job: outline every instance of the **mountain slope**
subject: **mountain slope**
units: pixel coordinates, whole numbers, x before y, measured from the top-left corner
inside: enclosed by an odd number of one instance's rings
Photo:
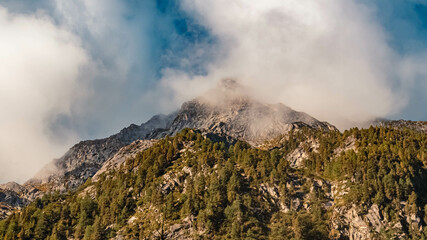
[[[400,120],[383,120],[375,123],[375,125],[379,126],[383,126],[392,127],[397,129],[402,128],[409,128],[415,131],[421,132],[427,134],[427,122],[425,121],[420,121]]]
[[[259,149],[241,141],[221,137],[211,133],[185,129],[177,135],[156,141],[152,146],[129,158],[118,168],[113,168],[100,174],[97,181],[88,181],[76,191],[66,195],[47,195],[23,210],[0,223],[0,238],[9,239],[81,238],[94,239],[356,239],[423,239],[427,234],[426,226],[427,194],[424,184],[427,179],[427,135],[408,128],[375,127],[360,130],[354,129],[342,133],[335,131],[328,132],[306,127],[292,131],[269,142],[269,149]],[[301,165],[290,165],[296,152],[301,152]]]
[[[30,186],[23,186],[14,182],[10,182],[5,184],[0,184],[0,219],[6,218],[7,216],[11,214],[14,210],[19,209],[28,204],[38,197],[40,197],[43,193],[37,189]]]
[[[104,163],[123,147],[139,139],[143,139],[155,129],[161,129],[167,126],[173,118],[174,114],[169,115],[157,115],[153,117],[145,123],[139,126],[133,124],[116,134],[104,139],[83,141],[75,145],[62,157],[53,161],[47,165],[35,176],[24,184],[40,187],[45,190],[61,190],[72,189],[85,182],[88,178],[92,176],[101,168]]]

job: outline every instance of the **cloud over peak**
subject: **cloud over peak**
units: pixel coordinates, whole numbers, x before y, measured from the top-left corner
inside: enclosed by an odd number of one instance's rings
[[[408,93],[405,89],[411,75],[420,71],[422,63],[413,64],[407,61],[408,56],[402,57],[389,46],[387,33],[377,22],[371,9],[355,1],[330,0],[321,2],[314,0],[276,0],[256,1],[238,0],[230,2],[223,0],[202,1],[196,0],[185,0],[182,5],[219,40],[218,54],[213,62],[207,66],[207,74],[201,76],[169,71],[164,80],[171,86],[176,86],[176,80],[181,81],[181,85],[207,86],[206,82],[215,81],[224,77],[233,77],[238,79],[245,85],[257,90],[259,96],[271,102],[282,102],[292,107],[309,113],[320,119],[329,121],[343,129],[380,117],[384,117],[397,113],[406,105]],[[409,73],[402,75],[405,68]]]

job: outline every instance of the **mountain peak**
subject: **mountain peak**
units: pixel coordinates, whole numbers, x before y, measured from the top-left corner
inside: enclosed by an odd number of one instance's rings
[[[225,78],[218,82],[217,86],[209,90],[203,94],[192,101],[197,101],[203,104],[207,104],[212,106],[221,107],[230,105],[239,104],[252,101],[249,93],[249,89],[240,84],[237,80],[229,78]]]
[[[295,128],[300,128],[304,126],[311,128],[336,131],[334,126],[316,119],[305,113],[296,111],[280,103],[276,104],[268,104],[258,101],[250,96],[250,90],[235,80],[227,78],[220,81],[216,87],[199,97],[183,104],[179,111],[166,115],[157,115],[141,125],[131,125],[116,134],[104,139],[84,141],[72,147],[64,156],[51,162],[33,178],[25,183],[36,186],[44,185],[46,189],[63,190],[76,188],[99,170],[105,162],[114,157],[119,150],[137,140],[159,139],[169,135],[174,135],[186,128],[198,129],[225,136],[246,141],[253,145],[258,145],[287,132]]]
[[[233,91],[240,89],[244,88],[243,87],[242,85],[238,83],[235,79],[229,78],[225,78],[218,82],[218,87],[224,90]]]
[[[234,79],[223,79],[218,84],[216,88],[212,89],[199,97],[183,104],[175,119],[169,128],[167,135],[173,135],[185,128],[205,129],[216,133],[223,134],[239,139],[243,140],[255,145],[261,144],[265,141],[285,133],[294,128],[302,125],[313,128],[328,130],[336,130],[335,127],[327,123],[321,122],[305,113],[296,111],[281,103],[273,104],[264,103],[256,99],[251,97],[249,89],[241,85]]]

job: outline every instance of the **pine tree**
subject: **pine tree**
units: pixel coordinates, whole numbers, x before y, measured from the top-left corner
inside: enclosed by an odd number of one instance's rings
[[[83,240],[91,240],[92,235],[93,231],[93,230],[92,226],[87,226],[85,230],[85,234],[84,235]]]
[[[35,235],[35,239],[44,239],[47,237],[48,229],[48,222],[46,219],[44,214],[42,213],[40,217],[37,222],[36,227],[34,231]]]
[[[104,239],[104,230],[102,224],[101,226],[101,222],[100,217],[97,216],[95,219],[93,226],[93,232],[92,230],[91,240],[100,240]]]

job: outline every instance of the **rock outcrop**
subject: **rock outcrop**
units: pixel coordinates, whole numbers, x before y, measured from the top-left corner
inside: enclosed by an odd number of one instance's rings
[[[30,186],[24,186],[19,184],[15,182],[10,182],[5,184],[0,184],[0,219],[7,217],[13,211],[21,208],[38,197],[43,193],[37,189]]]
[[[380,121],[375,121],[372,125],[382,126],[386,126],[396,128],[396,129],[401,128],[408,128],[417,131],[427,134],[427,121],[419,121],[401,120],[378,120]]]

